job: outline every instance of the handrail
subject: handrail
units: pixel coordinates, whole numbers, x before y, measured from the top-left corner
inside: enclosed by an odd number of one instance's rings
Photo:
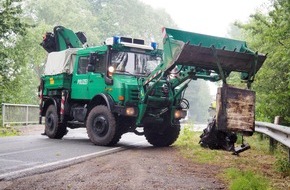
[[[271,123],[256,121],[255,124],[255,131],[258,132],[263,133],[276,140],[283,144],[289,148],[290,148],[290,127],[279,125],[278,125]]]
[[[288,160],[290,163],[290,127],[265,122],[255,121],[255,131],[261,133],[268,135],[270,138],[270,150],[273,151],[275,147],[275,145],[274,140],[275,140],[288,147]]]
[[[26,124],[26,125],[30,124],[34,124],[38,123],[39,107],[38,105],[20,104],[2,103],[2,126],[8,125],[11,124]]]

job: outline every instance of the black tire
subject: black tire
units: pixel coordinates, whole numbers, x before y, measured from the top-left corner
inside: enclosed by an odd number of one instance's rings
[[[58,122],[59,120],[57,112],[57,108],[53,105],[50,105],[47,110],[46,112],[45,119],[45,133],[49,138],[56,139],[61,139],[65,134],[66,136],[67,131],[66,127],[64,123],[60,123]]]
[[[124,133],[128,132],[130,126],[131,126],[136,122],[132,122],[135,121],[130,118],[129,119],[121,116],[117,116],[119,117],[116,117],[116,131],[115,135],[113,139],[109,145],[112,146],[116,144],[120,141],[121,138]]]
[[[119,118],[116,118],[116,129],[115,134],[113,138],[109,144],[107,145],[109,146],[113,146],[115,145],[120,141],[121,137],[123,134],[122,130],[121,130],[122,128]]]
[[[154,127],[149,126],[145,126],[144,128],[145,136],[148,142],[154,146],[159,147],[166,147],[172,145],[177,139],[179,135],[180,131],[180,125],[179,123],[172,126],[170,125],[166,125],[166,128],[162,131],[163,132],[154,130]]]
[[[100,105],[95,107],[90,111],[90,112],[87,118],[86,126],[87,130],[88,137],[90,138],[91,142],[95,144],[96,145],[107,146],[111,146],[115,144],[119,141],[120,138],[121,137],[117,136],[116,124],[116,120],[114,116],[106,106]]]
[[[122,135],[122,133],[120,133],[117,129],[116,133],[111,141],[108,145],[109,146],[113,146],[117,144],[120,140]]]

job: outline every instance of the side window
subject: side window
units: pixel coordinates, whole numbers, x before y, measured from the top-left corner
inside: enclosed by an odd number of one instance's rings
[[[80,57],[79,60],[78,65],[77,74],[86,74],[87,72],[87,68],[89,61],[89,57]]]
[[[99,54],[97,59],[96,61],[95,72],[105,72],[106,69],[105,68],[106,64],[105,59],[105,55],[103,54]]]

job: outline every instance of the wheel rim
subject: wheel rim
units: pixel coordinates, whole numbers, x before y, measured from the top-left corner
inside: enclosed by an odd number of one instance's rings
[[[100,137],[102,137],[106,135],[109,129],[109,126],[107,121],[105,117],[103,116],[99,116],[95,118],[93,122],[93,130],[96,135]]]
[[[54,122],[55,124],[54,119],[54,115],[53,114],[49,114],[48,118],[47,116],[46,124],[49,130],[53,130],[54,126]]]

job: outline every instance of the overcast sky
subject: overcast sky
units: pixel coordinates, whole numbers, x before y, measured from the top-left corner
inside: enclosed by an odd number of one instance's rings
[[[229,24],[237,20],[243,21],[247,21],[250,14],[253,14],[257,8],[265,7],[265,3],[269,2],[271,0],[179,0],[175,1],[161,0],[140,0],[143,2],[150,5],[154,8],[160,8],[165,9],[167,13],[171,15],[172,18],[179,27],[184,30],[218,36],[225,37],[229,28]]]

